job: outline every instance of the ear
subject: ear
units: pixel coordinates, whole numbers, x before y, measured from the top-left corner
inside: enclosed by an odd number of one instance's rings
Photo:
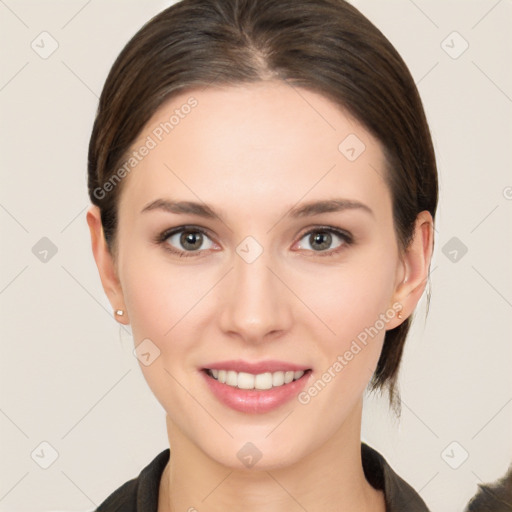
[[[394,304],[401,304],[401,318],[395,317],[388,325],[388,329],[392,329],[398,326],[413,312],[425,289],[427,282],[429,270],[433,249],[433,220],[431,214],[427,211],[422,211],[417,216],[412,240],[402,256],[397,269],[397,281],[395,285]]]
[[[107,245],[104,234],[101,218],[100,209],[94,205],[88,209],[86,217],[90,232],[92,249],[94,257],[99,273],[103,288],[107,296],[114,311],[119,310],[124,310],[123,316],[115,315],[116,320],[124,325],[128,325],[129,321],[125,306],[123,294],[120,282],[118,278],[113,257]]]

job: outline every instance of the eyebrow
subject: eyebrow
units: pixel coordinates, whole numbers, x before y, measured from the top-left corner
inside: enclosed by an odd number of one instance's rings
[[[312,201],[290,208],[286,216],[293,218],[300,218],[312,216],[324,213],[338,212],[348,210],[360,210],[374,216],[374,212],[365,204],[358,201],[342,198],[335,198],[331,199]],[[166,212],[177,214],[190,214],[209,219],[218,219],[223,220],[221,215],[215,212],[215,210],[206,204],[192,201],[175,201],[167,199],[157,199],[146,205],[141,211],[141,213],[157,210],[162,210]]]

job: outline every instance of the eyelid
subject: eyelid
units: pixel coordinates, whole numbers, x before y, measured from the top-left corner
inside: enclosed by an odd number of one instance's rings
[[[310,234],[313,232],[326,232],[333,233],[338,236],[345,239],[351,243],[353,242],[354,238],[352,234],[348,231],[344,229],[333,226],[327,225],[320,225],[315,225],[306,227],[302,233],[300,234],[299,239],[302,239],[305,235]]]
[[[157,235],[156,239],[163,242],[171,236],[178,233],[183,231],[198,232],[207,236],[211,239],[212,237],[210,231],[206,228],[194,225],[182,225],[167,229]]]

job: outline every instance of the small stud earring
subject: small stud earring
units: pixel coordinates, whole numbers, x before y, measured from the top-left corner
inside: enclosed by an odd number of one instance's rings
[[[124,311],[122,309],[119,309],[115,310],[115,315],[118,316],[122,316],[124,315]]]
[[[402,319],[403,318],[402,311],[401,309],[399,312],[398,310],[397,317],[398,319]]]

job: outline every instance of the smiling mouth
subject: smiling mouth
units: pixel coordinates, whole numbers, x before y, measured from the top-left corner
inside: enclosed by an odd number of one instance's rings
[[[311,369],[294,371],[284,371],[268,372],[257,374],[253,374],[245,372],[237,372],[232,370],[212,369],[202,369],[208,376],[223,384],[236,388],[246,390],[260,390],[262,391],[280,387],[300,379],[311,372]]]

